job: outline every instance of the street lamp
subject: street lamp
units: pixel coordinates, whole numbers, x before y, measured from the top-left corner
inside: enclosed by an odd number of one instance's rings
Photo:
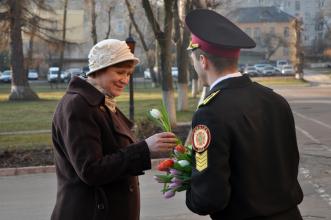
[[[130,77],[129,84],[129,107],[129,117],[131,121],[134,121],[134,104],[133,81],[133,73]],[[136,42],[131,35],[130,33],[129,36],[126,40],[126,42],[131,51],[131,53],[134,53],[135,47]]]

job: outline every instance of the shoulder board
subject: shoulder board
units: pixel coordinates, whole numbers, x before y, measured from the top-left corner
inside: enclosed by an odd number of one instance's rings
[[[204,100],[198,107],[204,106],[208,104],[220,91],[221,90],[218,90],[212,93],[207,97],[204,99]]]

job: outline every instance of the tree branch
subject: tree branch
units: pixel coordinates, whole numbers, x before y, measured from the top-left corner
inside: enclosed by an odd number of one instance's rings
[[[151,24],[155,37],[158,39],[159,36],[162,35],[162,30],[161,32],[160,26],[155,17],[150,4],[149,0],[142,0],[142,4],[145,11],[145,13],[150,24]]]
[[[129,15],[131,22],[135,28],[135,29],[138,34],[142,44],[143,48],[147,53],[148,49],[148,48],[146,43],[144,39],[144,36],[139,27],[137,24],[136,20],[135,20],[132,7],[129,1],[127,0],[125,0],[125,1]]]
[[[107,13],[108,13],[108,26],[106,34],[104,39],[108,39],[110,34],[111,28],[111,12],[113,8],[113,6],[110,6]]]

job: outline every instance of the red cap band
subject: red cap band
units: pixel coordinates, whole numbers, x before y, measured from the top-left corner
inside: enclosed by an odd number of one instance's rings
[[[238,58],[240,54],[240,50],[239,48],[233,49],[227,49],[221,48],[218,46],[216,46],[204,41],[193,34],[192,35],[192,44],[198,44],[200,49],[204,51],[213,55],[214,55],[226,58]]]

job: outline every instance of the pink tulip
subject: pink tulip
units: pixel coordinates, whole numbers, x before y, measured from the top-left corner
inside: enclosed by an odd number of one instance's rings
[[[175,194],[175,192],[171,190],[166,191],[163,195],[164,195],[164,198],[168,199],[174,196]]]

